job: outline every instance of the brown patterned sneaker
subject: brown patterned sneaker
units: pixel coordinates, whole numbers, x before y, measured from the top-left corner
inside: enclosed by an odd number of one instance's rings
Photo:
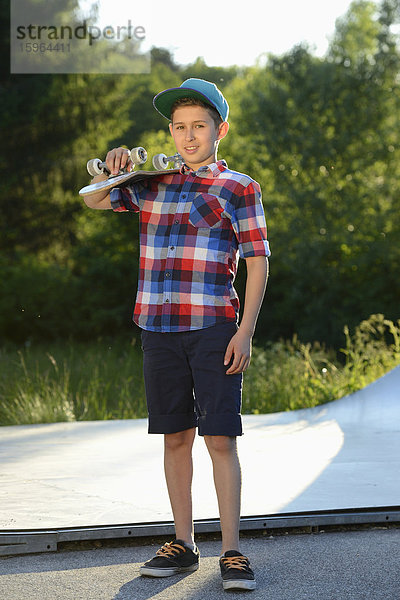
[[[236,550],[226,551],[220,559],[220,566],[224,590],[253,590],[256,588],[256,584],[253,571],[250,567],[249,559]]]
[[[197,570],[199,565],[199,552],[196,546],[194,552],[181,540],[175,540],[164,544],[156,553],[155,557],[145,563],[140,568],[140,575],[154,577],[167,577],[175,574]]]

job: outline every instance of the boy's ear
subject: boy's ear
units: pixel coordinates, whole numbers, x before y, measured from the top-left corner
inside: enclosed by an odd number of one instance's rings
[[[172,126],[172,122],[169,123],[169,129],[172,136],[173,129]]]
[[[216,139],[220,140],[224,138],[227,134],[229,129],[229,124],[226,120],[219,125],[218,132],[218,138]]]

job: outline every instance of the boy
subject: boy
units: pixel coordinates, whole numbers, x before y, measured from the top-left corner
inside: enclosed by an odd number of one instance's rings
[[[240,410],[242,375],[250,363],[251,342],[267,281],[269,248],[259,185],[248,176],[229,170],[224,160],[217,161],[218,143],[228,132],[228,104],[219,89],[210,82],[191,78],[182,83],[180,87],[162,91],[153,100],[154,107],[170,121],[169,129],[184,163],[178,174],[165,174],[147,181],[84,198],[90,208],[138,211],[140,220],[140,268],[134,320],[142,329],[145,385],[149,416],[149,433],[164,433],[164,469],[175,525],[176,539],[162,547],[155,556],[141,567],[141,575],[161,577],[198,569],[199,552],[194,541],[191,494],[192,470],[192,448],[197,426],[199,435],[203,436],[213,464],[213,473],[219,508],[222,537],[221,572],[224,589],[252,590],[256,584],[249,562],[239,551],[239,532],[241,475],[235,437],[242,434]],[[239,328],[237,324],[239,304],[233,285],[239,254],[246,260],[247,278],[243,316]],[[120,167],[132,168],[128,150],[116,147],[107,154],[106,162],[112,174],[116,174]],[[96,176],[94,182],[106,177]]]

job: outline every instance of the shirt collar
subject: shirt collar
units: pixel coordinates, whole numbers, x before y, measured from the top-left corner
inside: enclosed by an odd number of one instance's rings
[[[182,165],[181,172],[183,174],[190,174],[194,176],[203,177],[218,177],[220,173],[227,169],[227,164],[225,160],[221,160],[201,167],[196,171],[194,171],[185,164]]]

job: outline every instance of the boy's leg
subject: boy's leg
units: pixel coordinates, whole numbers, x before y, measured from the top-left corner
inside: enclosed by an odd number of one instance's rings
[[[196,430],[197,416],[194,410],[193,384],[192,375],[183,346],[185,333],[160,333],[142,330],[143,364],[149,420],[149,433],[164,434],[164,467],[168,491],[176,528],[176,539],[171,542],[167,542],[159,549],[154,557],[141,566],[140,575],[155,577],[166,577],[179,573],[195,571],[199,564],[199,553],[196,547],[191,548],[193,541],[193,526],[191,493],[192,475],[192,448]]]
[[[193,471],[192,462],[192,447],[196,431],[193,427],[176,433],[164,434],[164,463],[165,475],[175,524],[176,540],[165,543],[157,552],[155,556],[140,567],[140,575],[154,577],[166,577],[179,573],[195,571],[199,565],[199,552],[194,543],[191,488]]]
[[[248,558],[242,555],[239,550],[240,499],[241,485],[241,473],[236,444],[236,437],[204,435],[205,441],[213,462],[214,480],[218,499],[222,537],[222,554],[219,562],[224,590],[254,590],[256,586],[255,578]]]
[[[222,554],[229,550],[239,550],[239,544],[240,498],[241,496],[241,470],[237,450],[236,437],[205,435],[204,438],[212,461],[214,481],[218,500],[222,538]]]
[[[176,526],[177,538],[190,544],[193,536],[191,489],[192,477],[192,448],[196,430],[197,416],[194,410],[193,385],[192,374],[188,364],[184,347],[185,332],[177,333],[159,333],[143,330],[142,335],[143,362],[149,420],[149,433],[164,434],[164,468],[170,500]]]
[[[175,524],[176,538],[184,541],[189,544],[194,544],[194,538],[192,508],[192,500],[191,489],[193,472],[192,455],[192,448],[196,431],[195,427],[176,433],[164,435],[164,467],[167,486]]]
[[[214,481],[218,500],[223,543],[223,550],[238,550],[238,537],[240,513],[241,471],[237,452],[236,437],[242,434],[242,427],[240,411],[241,405],[242,374],[226,375],[227,366],[223,364],[227,346],[237,330],[236,322],[224,322],[222,323],[193,333],[193,341],[189,355],[193,374],[196,409],[198,416],[198,434],[204,437],[213,465]]]

